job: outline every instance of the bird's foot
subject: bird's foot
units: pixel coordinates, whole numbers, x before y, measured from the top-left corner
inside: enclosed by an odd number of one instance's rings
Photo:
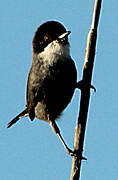
[[[70,156],[79,158],[81,160],[87,160],[87,158],[86,158],[81,155],[80,154],[79,152],[75,150],[73,152],[72,150],[68,148],[67,151],[67,152]]]
[[[94,92],[96,92],[96,88],[94,86],[83,80],[80,81],[76,83],[76,88],[80,89],[81,90],[90,88],[94,90]]]
[[[54,133],[57,134],[58,137],[62,143],[66,151],[70,156],[75,157],[76,157],[81,160],[87,160],[87,158],[83,157],[82,156],[80,152],[80,151],[75,150],[73,151],[68,147],[63,138],[57,125],[55,122],[56,121],[50,121],[50,125]]]

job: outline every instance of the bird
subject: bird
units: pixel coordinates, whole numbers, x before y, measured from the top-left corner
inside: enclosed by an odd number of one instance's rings
[[[57,125],[56,120],[58,120],[64,110],[71,101],[76,87],[77,79],[77,71],[75,63],[71,57],[70,52],[70,46],[69,42],[68,37],[71,32],[66,30],[63,24],[57,21],[53,20],[51,21],[47,21],[40,25],[37,29],[34,35],[32,42],[32,62],[30,70],[28,76],[26,92],[26,106],[24,110],[9,122],[7,127],[10,128],[14,124],[20,119],[28,116],[33,122],[34,118],[48,122],[52,129],[54,133],[56,133],[59,138],[64,146],[67,152],[71,155],[73,155],[73,152],[67,145],[61,134],[59,127]]]

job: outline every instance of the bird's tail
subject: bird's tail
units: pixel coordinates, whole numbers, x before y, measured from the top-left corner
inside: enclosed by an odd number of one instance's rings
[[[7,128],[9,128],[19,120],[24,117],[25,117],[29,115],[28,113],[28,109],[27,108],[24,110],[14,118],[8,123]]]

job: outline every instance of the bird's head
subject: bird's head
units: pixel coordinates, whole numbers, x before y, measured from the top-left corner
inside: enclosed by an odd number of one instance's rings
[[[39,53],[43,52],[46,47],[52,42],[56,40],[56,42],[60,43],[61,44],[66,45],[68,44],[69,46],[68,37],[69,33],[70,35],[70,31],[67,31],[64,26],[60,23],[56,21],[50,21],[46,22],[39,26],[39,27],[35,33],[32,44],[33,44],[33,50],[35,53]]]

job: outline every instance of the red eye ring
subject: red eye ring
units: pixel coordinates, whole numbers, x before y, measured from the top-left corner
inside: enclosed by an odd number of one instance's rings
[[[53,41],[52,40],[52,38],[50,34],[45,34],[44,37],[44,41],[49,42]]]

